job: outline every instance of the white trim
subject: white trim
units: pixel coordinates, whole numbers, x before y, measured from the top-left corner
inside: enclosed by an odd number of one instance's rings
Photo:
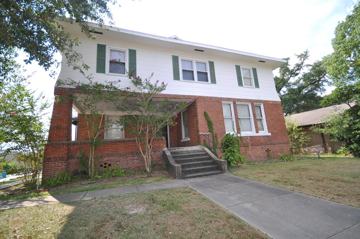
[[[240,135],[243,136],[252,135],[256,134],[254,122],[253,112],[252,111],[252,107],[250,102],[236,102],[236,108],[239,105],[247,105],[249,109],[250,118],[251,130],[252,131],[242,131],[240,127]],[[237,120],[240,121],[238,108],[237,109]],[[239,123],[239,128],[240,126],[240,122]]]
[[[210,70],[209,66],[208,61],[201,60],[197,60],[186,58],[179,57],[180,64],[180,81],[185,82],[201,83],[206,84],[211,84],[210,74]],[[193,62],[192,63],[194,78],[194,80],[193,81],[189,80],[185,80],[183,79],[183,75],[182,60],[189,61]],[[197,73],[197,69],[196,65],[197,61],[199,63],[204,63],[206,64],[207,76],[208,80],[207,82],[203,81],[198,81]]]
[[[264,129],[263,131],[259,131],[259,134],[267,134],[268,132],[268,130],[267,125],[265,112],[263,103],[254,103],[254,107],[259,106],[260,106],[262,115],[262,118]],[[255,113],[255,118],[256,116],[256,111]],[[256,117],[255,120],[257,120]]]
[[[183,118],[183,113],[186,111],[182,111],[180,114],[181,118],[181,127],[182,133],[181,138],[182,136],[181,142],[188,141],[190,140],[189,135],[187,137],[183,137],[185,136],[185,130]],[[188,129],[188,135],[189,133],[189,127]],[[189,121],[190,120],[187,120],[187,124]],[[187,125],[188,127],[190,126],[188,125]]]
[[[255,85],[253,72],[252,67],[240,66],[241,74],[242,81],[243,85],[242,87],[249,88],[255,88]],[[252,85],[250,86],[246,86],[244,83],[244,76],[243,69],[248,69],[250,70],[251,82]]]
[[[127,75],[128,63],[128,49],[125,49],[117,47],[107,46],[106,44],[106,61],[105,63],[106,71],[105,71],[107,75],[125,76]],[[109,65],[110,57],[110,51],[112,50],[121,51],[125,53],[125,72],[124,74],[120,73],[117,73],[109,72],[109,68],[110,64]]]
[[[231,134],[235,134],[237,133],[236,120],[234,112],[233,102],[231,101],[222,101],[222,111],[223,109],[223,104],[230,104],[231,108],[231,112],[233,124],[234,132],[227,132],[226,129],[224,114],[223,112],[223,115],[225,129],[225,133],[228,134],[228,133]]]

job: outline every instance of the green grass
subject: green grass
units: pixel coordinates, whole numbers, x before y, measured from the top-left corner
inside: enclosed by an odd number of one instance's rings
[[[177,188],[179,189],[162,190],[144,193],[129,194],[124,196],[84,201],[68,204],[55,204],[32,207],[13,209],[2,211],[0,215],[0,238],[120,238],[220,238],[266,238],[265,235],[228,213],[196,192],[188,188]]]
[[[130,176],[107,178],[109,179],[99,179],[95,181],[88,180],[84,179],[76,179],[72,182],[59,186],[51,188],[48,191],[44,190],[39,190],[39,191],[25,187],[23,184],[17,185],[4,190],[0,190],[0,200],[20,200],[32,198],[37,197],[43,197],[51,195],[58,195],[62,194],[78,192],[91,191],[112,188],[118,187],[152,183],[157,182],[165,181],[170,179],[166,172],[162,171],[155,171],[150,178],[143,174],[137,174]]]
[[[234,175],[278,186],[281,186],[291,190],[301,192],[348,205],[360,207],[360,159],[351,158],[329,157],[323,157],[319,159],[307,156],[294,161],[286,162],[276,161],[252,163],[245,164],[239,168],[233,170]]]

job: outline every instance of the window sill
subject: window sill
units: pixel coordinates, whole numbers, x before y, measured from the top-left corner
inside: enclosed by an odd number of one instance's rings
[[[267,132],[261,132],[257,133],[249,133],[237,134],[237,136],[241,137],[245,137],[260,136],[271,136],[271,133]]]
[[[207,84],[212,84],[210,81],[206,82],[201,81],[197,81],[193,80],[195,81],[189,80],[185,80],[181,79],[180,82],[187,82],[192,83]]]
[[[184,138],[180,141],[182,142],[185,142],[190,141],[190,138],[186,137],[188,138]]]
[[[115,76],[127,77],[127,74],[113,73],[107,72],[106,75]]]

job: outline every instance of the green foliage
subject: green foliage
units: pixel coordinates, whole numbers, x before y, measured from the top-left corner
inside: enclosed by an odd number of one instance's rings
[[[0,1],[0,27],[1,31],[0,38],[0,50],[15,48],[20,49],[27,53],[28,57],[25,63],[29,63],[35,60],[46,69],[55,63],[54,53],[59,50],[66,54],[69,59],[71,55],[77,57],[77,54],[73,51],[73,47],[77,44],[77,40],[64,31],[62,24],[59,20],[67,18],[68,21],[75,22],[80,25],[81,31],[90,36],[90,31],[87,21],[99,23],[103,23],[104,17],[112,18],[107,3],[116,1],[110,0],[67,1],[50,0],[44,1],[34,1],[20,0],[14,1],[8,0]]]
[[[240,145],[239,138],[231,134],[227,134],[223,137],[221,148],[222,146],[223,157],[228,163],[229,167],[239,166],[238,165],[244,162],[245,158],[240,153]]]
[[[334,116],[326,123],[323,132],[329,134],[333,138],[339,141],[344,143],[346,148],[352,155],[356,157],[360,157],[360,105],[355,105],[347,110],[342,114]]]
[[[325,58],[325,62],[327,67],[328,74],[334,79],[335,79],[337,84],[351,84],[359,81],[360,77],[360,37],[359,39],[360,31],[360,3],[358,2],[354,7],[351,14],[348,15],[345,20],[339,23],[335,30],[335,37],[332,41],[332,45],[334,50],[333,53]]]
[[[282,154],[281,156],[280,154],[279,160],[282,161],[294,161],[295,159],[293,155],[287,154]]]
[[[122,177],[126,175],[126,171],[123,169],[119,167],[115,166],[105,167],[101,172],[100,177],[105,178],[118,177]]]
[[[344,147],[340,147],[336,152],[336,154],[341,155],[345,155],[346,156],[350,154],[349,150],[345,147],[343,146]]]
[[[0,163],[0,171],[4,170],[8,173],[6,174],[15,174],[20,173],[20,168],[13,162],[9,162],[5,161]]]
[[[70,174],[66,172],[62,172],[56,175],[56,176],[43,181],[42,184],[43,186],[48,187],[52,187],[68,183],[69,182],[73,179],[72,178]]]
[[[210,144],[207,146],[217,157],[218,155],[218,138],[216,133],[215,132],[212,120],[211,119],[207,112],[205,110],[204,115],[205,119],[207,123],[208,130],[211,135],[211,140]]]
[[[301,54],[297,55],[298,61],[293,67],[290,66],[289,59],[280,67],[279,75],[275,77],[276,89],[282,101],[283,107],[285,114],[297,113],[318,108],[320,108],[320,104],[319,101],[323,98],[319,95],[325,91],[325,86],[330,82],[326,77],[326,69],[321,61],[313,63],[312,65],[306,63],[309,57],[307,50]]]
[[[295,154],[297,154],[301,152],[304,146],[305,146],[309,139],[307,135],[293,122],[287,120],[286,122],[286,126],[290,142],[291,152]]]

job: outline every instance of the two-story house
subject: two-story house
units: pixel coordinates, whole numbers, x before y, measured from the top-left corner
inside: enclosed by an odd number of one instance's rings
[[[142,77],[147,77],[153,73],[153,78],[166,83],[167,87],[162,96],[174,100],[185,101],[189,106],[175,117],[176,124],[164,129],[164,137],[157,140],[154,149],[154,161],[160,163],[163,148],[169,148],[199,145],[210,138],[204,114],[205,110],[212,119],[216,133],[220,141],[226,133],[232,133],[241,137],[241,153],[251,160],[260,160],[270,158],[276,158],[279,154],[288,153],[289,145],[281,103],[276,91],[272,72],[282,64],[284,60],[255,54],[171,38],[158,36],[107,26],[92,25],[94,38],[88,38],[76,24],[64,23],[65,30],[80,40],[80,45],[75,49],[82,54],[84,62],[90,67],[88,73],[92,75],[94,81],[105,82],[120,79],[124,86],[130,83],[127,72],[133,72]],[[86,152],[87,143],[86,126],[82,118],[83,112],[79,112],[71,97],[59,100],[60,96],[72,95],[73,89],[59,83],[55,87],[55,98],[48,140],[45,151],[43,177],[49,178],[63,171],[73,172],[79,169],[79,155],[81,151]],[[124,168],[134,168],[143,167],[143,162],[137,151],[135,140],[127,135],[127,129],[118,125],[109,125],[102,136],[104,141],[96,151],[101,161],[118,165]],[[86,80],[83,75],[66,64],[67,59],[63,55],[59,81],[75,80],[81,82]],[[118,116],[104,107],[103,111],[106,116],[104,124],[108,123],[112,117]]]

